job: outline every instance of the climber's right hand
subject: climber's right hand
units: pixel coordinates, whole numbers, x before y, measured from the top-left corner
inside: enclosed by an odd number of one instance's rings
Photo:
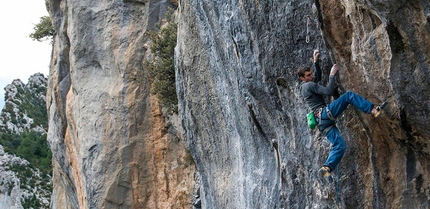
[[[336,65],[335,63],[331,69],[330,74],[331,75],[335,75],[337,73],[338,69],[337,63]]]

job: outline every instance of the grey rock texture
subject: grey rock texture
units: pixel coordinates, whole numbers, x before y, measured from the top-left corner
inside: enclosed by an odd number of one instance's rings
[[[429,208],[429,167],[428,130],[429,98],[428,86],[429,66],[429,1],[338,1],[332,0],[304,1],[208,1],[189,0],[181,2],[179,9],[179,27],[176,63],[177,67],[177,86],[186,140],[201,177],[202,208],[336,208]],[[357,92],[376,104],[388,100],[389,106],[382,118],[375,119],[352,108],[348,109],[338,121],[338,125],[347,143],[347,152],[334,176],[338,184],[328,185],[318,179],[317,170],[325,160],[330,148],[327,140],[314,140],[314,133],[308,130],[305,119],[306,109],[299,95],[299,83],[295,72],[300,65],[311,65],[312,51],[319,48],[326,77],[332,64],[337,63],[341,68],[339,80],[345,89]],[[273,146],[272,140],[277,141],[278,147]]]
[[[53,154],[53,192],[50,208],[183,208],[191,204],[193,184],[194,164],[179,137],[179,132],[173,129],[173,121],[168,125],[154,96],[149,95],[150,83],[147,73],[142,68],[147,49],[145,45],[148,41],[145,32],[164,16],[166,9],[169,5],[169,1],[137,1],[47,0],[47,6],[56,32],[48,85],[47,102],[49,122],[48,138]]]
[[[156,101],[149,93],[150,84],[143,63],[148,53],[146,31],[162,18],[167,1],[123,0],[108,1],[70,0],[47,0],[47,6],[56,30],[47,97],[49,120],[48,138],[53,152],[54,161],[52,208],[337,208],[429,208],[430,175],[428,131],[429,96],[428,87],[429,64],[430,2],[426,0],[408,0],[376,1],[346,0],[234,1],[183,0],[178,3],[178,35],[175,58],[179,104],[179,118],[164,115]],[[299,94],[296,70],[300,65],[310,65],[313,49],[320,49],[325,82],[332,63],[342,66],[338,78],[344,89],[357,92],[375,103],[388,100],[389,105],[382,117],[376,119],[350,108],[337,120],[347,144],[347,151],[335,175],[336,184],[328,184],[318,178],[317,171],[326,158],[330,148],[328,141],[315,139],[315,134],[307,129],[305,118],[307,110]]]

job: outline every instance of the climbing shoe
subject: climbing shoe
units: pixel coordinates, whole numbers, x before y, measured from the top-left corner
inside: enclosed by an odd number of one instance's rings
[[[331,169],[325,166],[324,166],[320,168],[319,171],[320,175],[330,183],[334,182],[333,181],[332,177],[329,170]]]
[[[383,102],[382,104],[376,107],[375,106],[376,112],[373,116],[377,118],[378,116],[379,118],[382,111],[383,107],[384,109],[385,107],[388,103],[387,102]]]

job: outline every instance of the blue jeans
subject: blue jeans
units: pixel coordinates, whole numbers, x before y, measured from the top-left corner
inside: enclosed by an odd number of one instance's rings
[[[334,126],[327,132],[326,136],[332,144],[332,148],[326,161],[323,166],[331,167],[330,168],[332,172],[336,168],[344,154],[346,149],[346,145],[344,140],[341,135],[338,129],[335,125],[335,121],[331,121],[327,115],[325,108],[324,108],[321,114],[321,120],[319,125],[319,129],[322,130],[332,125]],[[337,118],[348,106],[350,104],[357,108],[363,112],[370,114],[373,107],[373,104],[354,92],[347,92],[327,106],[333,117]]]

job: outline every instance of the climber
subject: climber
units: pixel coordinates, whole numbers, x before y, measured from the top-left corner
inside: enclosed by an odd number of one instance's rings
[[[319,51],[315,49],[313,54],[315,70],[315,78],[313,75],[310,67],[301,67],[298,69],[297,74],[302,82],[301,87],[301,93],[308,107],[314,112],[316,120],[318,124],[318,128],[327,138],[332,144],[332,148],[326,161],[323,166],[319,169],[319,173],[330,182],[333,182],[330,174],[336,167],[345,153],[346,145],[335,123],[336,118],[351,104],[363,112],[371,114],[375,117],[379,117],[380,113],[387,103],[385,102],[376,107],[373,104],[354,92],[347,92],[329,104],[326,104],[324,97],[326,95],[332,95],[335,87],[335,76],[338,70],[338,66],[334,64],[331,69],[329,78],[329,82],[327,86],[323,86],[317,83],[321,80],[321,69],[319,63]]]

